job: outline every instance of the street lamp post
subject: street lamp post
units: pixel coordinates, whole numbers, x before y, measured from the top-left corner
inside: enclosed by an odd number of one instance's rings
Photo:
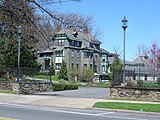
[[[125,43],[126,45],[125,40],[125,33],[126,29],[128,26],[128,20],[124,17],[122,21],[122,27],[124,31],[124,35],[123,48],[123,83],[124,83],[126,78],[125,75]]]
[[[18,72],[17,78],[17,82],[19,82],[20,74],[20,43],[22,30],[22,26],[18,26],[17,28],[18,38],[18,70],[17,74]]]

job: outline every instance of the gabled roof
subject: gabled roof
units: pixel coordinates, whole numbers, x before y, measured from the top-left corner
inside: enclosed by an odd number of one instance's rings
[[[85,48],[88,47],[86,48],[91,48],[89,44],[90,43],[97,44],[101,44],[101,42],[95,38],[89,33],[85,33],[80,31],[74,31],[70,29],[67,28],[63,29],[59,32],[56,34],[66,34],[67,37],[71,40],[81,41],[84,49]],[[75,36],[73,35],[76,34]]]
[[[101,44],[101,42],[95,38],[89,33],[84,33],[79,31],[74,32],[70,29],[64,28],[66,29],[63,29],[59,32],[56,34],[66,34],[69,39],[74,40],[85,40],[89,42],[98,43],[96,44]],[[78,33],[77,37],[74,37],[73,33],[74,34],[77,32]]]
[[[109,52],[102,48],[100,48],[100,52],[105,54],[109,54]]]
[[[151,71],[150,67],[151,68],[149,61],[146,56],[147,55],[141,55],[139,56],[131,62],[133,65],[132,67],[127,67],[127,69],[132,69],[136,71],[137,72],[139,72],[139,70],[138,66],[140,66],[140,71],[146,73],[150,73]]]
[[[54,51],[52,50],[50,50],[49,48],[44,51],[42,52],[45,53],[50,53]]]

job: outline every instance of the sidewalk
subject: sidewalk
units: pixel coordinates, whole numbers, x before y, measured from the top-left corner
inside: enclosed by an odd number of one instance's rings
[[[121,102],[138,103],[145,103],[156,104],[160,104],[160,102],[152,102],[136,101],[129,101],[115,100],[99,99],[82,98],[63,97],[57,96],[52,96],[36,95],[24,95],[10,94],[0,93],[0,102],[7,103],[25,104],[34,105],[40,105],[49,106],[60,107],[73,108],[90,109],[91,109],[93,105],[97,102]]]
[[[80,98],[63,97],[57,96],[51,96],[35,95],[24,95],[8,94],[0,93],[0,102],[9,103],[24,104],[35,105],[39,105],[50,106],[59,107],[76,108],[83,108],[81,109],[93,108],[91,107],[95,104],[94,103],[101,101],[105,101],[107,100],[97,99]]]

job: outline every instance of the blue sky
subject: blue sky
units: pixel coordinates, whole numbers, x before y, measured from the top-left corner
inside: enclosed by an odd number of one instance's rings
[[[122,25],[121,21],[125,15],[128,21],[128,27],[126,33],[126,60],[132,61],[138,54],[138,49],[136,48],[140,45],[146,45],[148,48],[152,43],[154,41],[159,41],[160,37],[160,13],[159,15],[160,7],[160,0],[83,0],[80,2],[76,2],[62,3],[62,6],[57,4],[53,5],[53,7],[56,11],[61,12],[79,13],[83,15],[87,15],[92,16],[96,24],[100,26],[102,29],[102,36],[100,41],[102,41],[102,45],[101,46],[105,49],[110,52],[113,52],[115,47],[120,49],[119,50],[122,58],[123,44],[123,30],[121,26]]]

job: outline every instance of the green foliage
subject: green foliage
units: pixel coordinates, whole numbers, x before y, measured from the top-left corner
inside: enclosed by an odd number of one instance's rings
[[[63,59],[61,66],[60,72],[58,74],[58,78],[61,79],[68,80],[68,76],[66,64],[64,60]]]
[[[115,58],[112,65],[111,64],[111,69],[116,70],[114,71],[118,71],[122,70],[122,65],[120,60],[118,56],[119,55],[115,55]]]
[[[38,72],[37,75],[48,75],[48,72]]]
[[[33,10],[31,5],[27,4],[27,1],[22,1],[16,2],[12,0],[6,0],[4,1],[4,5],[5,6],[1,5],[0,12],[0,23],[1,21],[0,30],[0,67],[4,67],[2,68],[9,67],[17,67],[18,55],[18,36],[20,35],[20,60],[20,67],[36,67],[37,65],[35,52],[33,50],[37,41],[35,38],[37,31],[37,27],[35,30],[35,25],[33,25],[33,22],[36,22],[36,19],[34,19],[34,13],[35,11]],[[21,25],[23,29],[21,34],[18,34],[17,31],[17,26],[20,25]]]
[[[4,74],[1,78],[0,76],[0,81],[6,81],[15,82],[15,78],[12,76],[14,75],[12,75],[7,72],[6,74],[5,72],[5,76]]]
[[[93,82],[93,80],[94,72],[92,68],[87,68],[89,69],[84,70],[81,75],[81,81],[88,82]]]
[[[154,88],[160,88],[160,85],[157,83],[154,82],[150,83],[143,83],[144,88],[145,87]]]
[[[110,73],[108,73],[109,82],[111,83],[113,75],[111,71]]]
[[[102,82],[98,83],[89,83],[84,86],[94,87],[105,88],[109,88],[110,85],[109,82]]]
[[[54,66],[52,61],[49,71],[50,69],[50,75],[55,75],[55,71]]]
[[[78,89],[78,85],[74,84],[58,83],[52,83],[52,90],[55,91],[59,91],[70,90],[74,90]]]
[[[78,70],[75,66],[71,71],[70,74],[73,80],[74,79],[76,82],[77,80],[77,78],[80,73],[79,68]]]
[[[137,80],[137,86],[139,87],[143,87],[144,83],[143,80]]]
[[[21,45],[20,58],[20,66],[23,67],[30,67],[34,68],[38,66],[38,64],[36,60],[36,56],[34,52],[35,51],[31,51],[33,50],[27,46]],[[18,65],[17,66],[18,62],[17,61],[18,57],[18,53],[17,49],[12,49],[16,52],[10,52],[7,54],[6,55],[4,58],[4,63],[6,67],[17,67]]]
[[[136,103],[129,103],[115,102],[99,102],[95,104],[94,107],[101,108],[117,109],[132,110],[139,111],[154,112],[160,112],[160,104],[146,104],[142,103],[144,104]]]

